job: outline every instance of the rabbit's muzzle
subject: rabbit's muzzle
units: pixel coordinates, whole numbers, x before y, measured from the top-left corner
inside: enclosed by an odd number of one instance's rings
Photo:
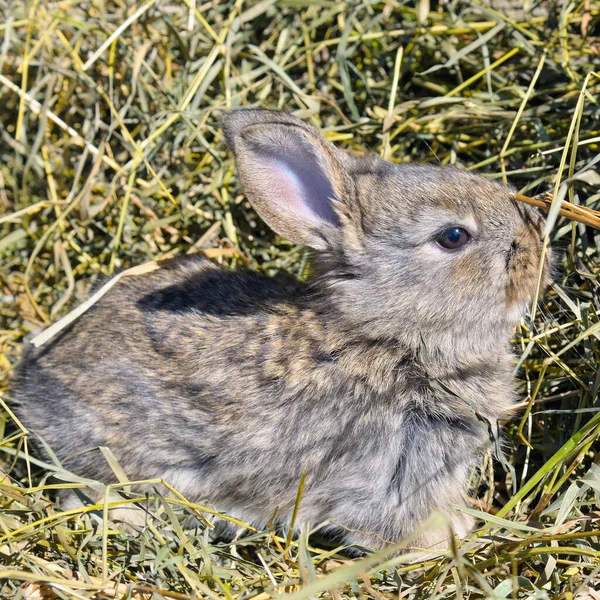
[[[541,223],[537,221],[529,221],[522,224],[518,229],[515,237],[506,253],[506,268],[507,274],[506,297],[506,308],[509,313],[516,311],[521,312],[532,299],[535,294],[539,279],[541,293],[547,287],[549,280],[550,256],[550,249],[548,248],[544,251],[541,236]],[[543,265],[540,264],[543,258]]]

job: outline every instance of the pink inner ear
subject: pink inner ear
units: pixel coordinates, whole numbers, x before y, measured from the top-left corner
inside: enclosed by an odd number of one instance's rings
[[[274,195],[270,199],[273,204],[278,206],[280,211],[290,213],[304,221],[323,222],[335,225],[339,225],[339,219],[332,206],[331,200],[335,195],[331,184],[313,153],[301,148],[296,152],[288,152],[277,155],[269,149],[264,156],[264,175],[269,193]]]

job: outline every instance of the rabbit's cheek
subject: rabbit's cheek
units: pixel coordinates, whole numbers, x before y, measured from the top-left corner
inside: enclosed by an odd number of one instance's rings
[[[490,284],[490,273],[494,271],[493,258],[480,253],[476,256],[466,254],[463,256],[457,257],[451,269],[451,277],[452,287],[455,296],[465,297],[470,305],[473,301],[474,295],[478,295],[483,289],[488,297],[492,287]],[[482,264],[486,266],[483,269]]]

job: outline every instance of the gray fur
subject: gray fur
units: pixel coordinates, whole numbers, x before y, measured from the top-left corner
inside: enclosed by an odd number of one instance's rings
[[[227,140],[235,154],[243,190],[260,214],[275,230],[315,249],[315,278],[307,285],[248,272],[232,273],[202,258],[167,263],[156,272],[123,280],[67,330],[40,349],[29,348],[19,370],[13,393],[19,418],[47,441],[65,465],[82,475],[110,482],[115,478],[98,452],[81,452],[97,446],[109,446],[131,480],[164,476],[191,500],[206,501],[257,526],[264,526],[277,509],[279,522],[288,524],[302,472],[308,473],[298,523],[336,523],[345,541],[374,548],[407,535],[435,509],[446,513],[455,532],[464,536],[471,521],[453,508],[463,504],[467,477],[488,437],[487,426],[509,411],[514,397],[508,341],[512,327],[534,292],[540,255],[540,218],[514,201],[505,187],[454,168],[391,164],[372,156],[357,160],[339,151],[310,126],[285,113],[251,110],[228,113],[224,124]],[[478,230],[478,241],[452,253],[436,246],[435,235],[447,225],[462,225]],[[423,535],[416,543],[433,546],[445,538],[446,530]],[[287,198],[298,187],[311,198]]]

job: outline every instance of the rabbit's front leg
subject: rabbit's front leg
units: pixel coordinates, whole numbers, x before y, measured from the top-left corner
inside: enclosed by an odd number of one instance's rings
[[[456,509],[465,505],[468,479],[477,458],[477,449],[483,446],[486,439],[485,430],[481,423],[460,417],[451,418],[428,415],[417,417],[412,416],[405,425],[405,438],[404,451],[399,459],[393,481],[397,495],[398,505],[394,539],[417,529],[435,510],[447,516],[447,527],[422,532],[411,545],[440,548],[446,546],[451,533],[464,537],[473,527],[473,518]]]
[[[458,418],[454,419],[412,415],[401,427],[399,451],[396,464],[391,467],[387,485],[372,490],[371,505],[362,514],[362,523],[355,522],[356,527],[346,533],[346,540],[350,543],[373,548],[382,547],[408,537],[419,529],[436,510],[447,517],[447,524],[439,528],[424,530],[409,542],[410,547],[445,549],[452,534],[463,537],[472,529],[473,519],[456,508],[464,506],[468,478],[476,460],[476,449],[485,442],[485,432],[481,424]]]

